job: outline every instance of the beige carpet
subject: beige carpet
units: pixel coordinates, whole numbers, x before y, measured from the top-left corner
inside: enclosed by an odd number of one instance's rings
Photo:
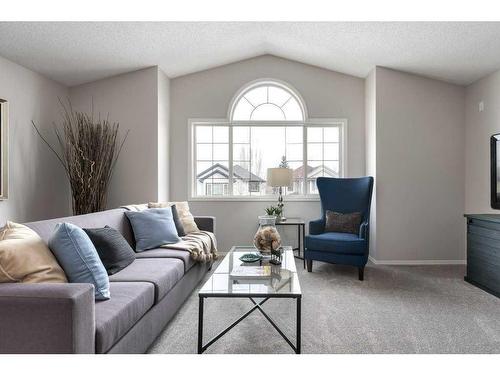
[[[303,270],[301,261],[296,261],[303,294],[302,311],[302,353],[500,353],[500,300],[463,281],[465,266],[379,266],[369,265],[365,270],[365,282],[357,281],[357,269],[315,262],[313,274]],[[206,353],[292,353],[291,349],[261,314],[255,311],[219,341],[209,348]],[[196,290],[186,302],[150,349],[150,353],[196,353],[197,335],[198,299]],[[209,299],[205,305],[205,342],[228,325],[251,307],[251,302],[245,299]],[[291,300],[270,300],[263,307],[289,336],[294,337],[295,327],[295,303]]]

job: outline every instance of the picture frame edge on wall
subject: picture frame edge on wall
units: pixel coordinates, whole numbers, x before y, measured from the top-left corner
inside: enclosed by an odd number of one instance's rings
[[[9,162],[8,158],[9,134],[9,110],[8,101],[0,98],[0,169],[0,201],[8,199],[9,185]]]

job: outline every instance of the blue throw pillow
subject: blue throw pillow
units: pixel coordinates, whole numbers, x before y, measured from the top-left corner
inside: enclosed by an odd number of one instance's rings
[[[135,251],[138,252],[158,247],[162,245],[175,243],[181,240],[178,235],[173,218],[171,207],[166,208],[161,208],[149,209],[137,212],[135,211],[124,212],[131,223],[136,243]]]
[[[69,223],[60,223],[56,225],[55,230],[49,240],[49,247],[64,270],[69,281],[73,283],[90,283],[94,285],[95,289],[95,300],[105,300],[110,298],[110,293],[109,278],[105,269],[92,242],[85,232],[81,228]]]

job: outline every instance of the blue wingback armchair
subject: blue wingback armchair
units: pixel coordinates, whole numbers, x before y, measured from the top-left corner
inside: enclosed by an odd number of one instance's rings
[[[368,260],[369,246],[369,227],[370,209],[373,186],[373,177],[349,178],[331,178],[321,177],[316,179],[321,201],[322,218],[309,223],[309,234],[305,239],[305,256],[308,271],[312,272],[313,260],[339,264],[351,265],[358,268],[359,280],[363,280],[364,268]],[[349,233],[324,232],[327,210],[343,213],[361,212],[362,217],[358,235]]]

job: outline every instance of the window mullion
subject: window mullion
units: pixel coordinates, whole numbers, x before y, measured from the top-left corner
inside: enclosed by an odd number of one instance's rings
[[[304,195],[308,195],[309,193],[309,188],[307,182],[307,131],[307,127],[304,123],[303,130],[303,189]]]
[[[229,156],[229,163],[228,167],[229,171],[228,182],[228,194],[229,196],[233,196],[233,147],[233,127],[231,123],[229,125]]]

